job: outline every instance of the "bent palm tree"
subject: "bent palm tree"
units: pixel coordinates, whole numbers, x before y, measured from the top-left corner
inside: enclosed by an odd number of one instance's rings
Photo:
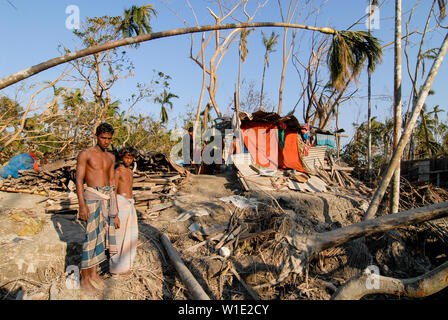
[[[260,109],[262,106],[263,92],[264,86],[264,82],[265,76],[266,66],[269,67],[269,62],[268,57],[269,53],[274,52],[275,52],[274,47],[277,43],[279,35],[272,32],[271,37],[270,35],[269,40],[263,32],[262,33],[263,39],[263,43],[265,47],[264,66],[263,70],[262,81],[260,97]]]

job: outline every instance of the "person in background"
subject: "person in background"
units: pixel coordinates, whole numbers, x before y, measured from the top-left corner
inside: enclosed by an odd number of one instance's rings
[[[45,152],[43,155],[43,157],[40,162],[40,166],[43,166],[50,163],[50,154],[49,152]]]
[[[309,125],[307,124],[303,124],[305,125],[301,126],[300,136],[301,136],[303,142],[308,145],[311,145],[311,138],[309,134]]]
[[[312,144],[312,141],[309,132],[309,126],[308,124],[304,124],[300,129],[300,138],[303,143],[303,154],[304,156],[308,156],[309,154],[309,150]]]

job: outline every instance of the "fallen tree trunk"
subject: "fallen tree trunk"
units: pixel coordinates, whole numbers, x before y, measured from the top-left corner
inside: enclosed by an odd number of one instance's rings
[[[210,300],[210,299],[203,289],[185,265],[172,245],[170,241],[166,235],[161,234],[160,239],[166,250],[175,268],[179,274],[183,282],[190,292],[193,298],[197,300]]]
[[[351,225],[324,233],[310,234],[296,234],[292,236],[285,236],[290,245],[290,255],[289,259],[284,265],[277,280],[264,284],[255,287],[255,289],[274,285],[282,282],[288,277],[291,272],[301,274],[311,259],[318,255],[322,251],[345,243],[355,239],[365,237],[379,232],[383,232],[405,226],[419,223],[448,216],[448,201],[428,206],[409,210],[394,214],[385,216]]]
[[[333,295],[332,300],[358,300],[366,295],[373,294],[390,294],[399,296],[403,296],[415,298],[424,297],[434,294],[448,287],[448,261],[438,267],[427,273],[417,277],[405,279],[399,279],[370,274],[365,272],[362,274],[351,279]]]
[[[430,220],[440,218],[448,215],[448,202],[444,202],[424,207],[417,208],[390,215],[377,218],[369,221],[365,221],[328,232],[316,234],[312,242],[316,254],[326,249],[337,246],[354,239],[367,236],[375,233],[382,232],[398,228],[403,226],[416,224]]]
[[[43,71],[61,64],[90,55],[100,52],[123,46],[139,43],[156,39],[180,35],[204,32],[208,31],[232,29],[243,28],[274,27],[287,27],[310,30],[332,35],[337,34],[337,30],[327,27],[317,27],[278,22],[254,22],[250,23],[245,23],[210,25],[175,29],[139,35],[97,45],[63,55],[38,64],[10,75],[0,80],[0,90]]]

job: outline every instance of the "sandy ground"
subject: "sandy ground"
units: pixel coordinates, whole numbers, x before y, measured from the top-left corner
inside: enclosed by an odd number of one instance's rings
[[[139,241],[136,258],[131,275],[127,277],[111,277],[107,270],[107,262],[102,264],[101,275],[107,287],[97,296],[86,295],[76,287],[76,280],[84,235],[83,226],[75,220],[75,215],[59,214],[49,215],[44,212],[44,196],[0,192],[0,296],[9,299],[50,299],[54,300],[79,299],[119,300],[146,299],[192,299],[171,263],[159,239],[160,231],[168,236],[184,262],[211,299],[251,299],[246,291],[228,270],[229,262],[224,260],[208,245],[189,251],[183,251],[198,243],[191,235],[189,227],[200,225],[204,228],[227,223],[236,209],[233,205],[223,202],[220,198],[235,195],[242,195],[254,198],[272,208],[272,215],[275,215],[275,207],[279,205],[325,230],[331,229],[359,222],[367,205],[367,199],[351,195],[332,192],[313,194],[308,194],[290,191],[275,194],[251,193],[244,192],[232,172],[219,175],[193,175],[178,191],[173,199],[173,206],[147,218],[139,217]],[[365,243],[355,243],[345,249],[345,254],[334,253],[310,268],[314,275],[304,284],[304,279],[293,279],[288,283],[268,291],[258,292],[263,299],[329,299],[331,292],[328,287],[340,285],[360,269],[350,263],[350,252],[356,252],[358,261],[372,257],[365,249]],[[235,252],[233,263],[240,271],[241,275],[250,285],[272,278],[272,266],[265,270],[264,258],[269,260],[271,253],[277,254],[280,247],[264,248],[267,237],[241,244]],[[368,240],[372,249],[376,245],[381,250],[391,244],[384,237]],[[183,221],[175,221],[186,212],[207,212],[202,216],[193,216]],[[377,258],[386,251],[371,251]],[[267,210],[264,217],[269,220],[271,214]],[[370,257],[359,256],[366,251]],[[72,277],[66,274],[74,269]],[[429,265],[423,260],[422,265]]]
[[[198,242],[189,237],[190,232],[189,227],[195,224],[205,227],[227,223],[234,209],[233,205],[223,202],[220,198],[244,193],[232,172],[215,176],[205,175],[191,175],[189,181],[183,185],[173,199],[173,206],[148,219],[141,219],[139,223],[140,237],[137,257],[134,269],[151,272],[153,282],[145,285],[152,288],[152,294],[142,294],[131,290],[137,274],[127,279],[111,278],[106,272],[102,274],[108,288],[98,297],[85,296],[78,290],[67,290],[67,280],[64,273],[79,265],[84,231],[83,226],[75,220],[74,215],[59,214],[49,215],[44,213],[44,203],[45,197],[34,195],[0,192],[0,244],[1,248],[0,281],[3,293],[8,292],[10,296],[20,295],[21,291],[32,297],[39,288],[47,287],[48,291],[42,298],[59,299],[134,299],[188,298],[183,289],[175,295],[170,288],[164,288],[163,280],[172,282],[175,288],[183,288],[157,240],[159,231],[165,233],[180,252]],[[312,195],[300,195],[296,192],[277,194],[281,202],[288,202],[290,207],[306,215],[311,214],[324,222],[340,221],[346,225],[347,219],[341,219],[341,207],[353,206],[352,201],[330,194],[321,194],[317,197]],[[26,219],[21,221],[11,220],[11,214],[15,214],[41,224],[37,234],[21,236],[19,234],[27,223]],[[175,221],[177,217],[188,211],[209,213],[204,216],[194,216],[184,221]],[[199,250],[183,254],[182,258],[187,261],[201,252]],[[254,194],[250,196],[266,201],[268,197],[262,194]],[[140,274],[137,278],[142,282],[149,281],[147,277]],[[195,274],[201,277],[201,271],[197,270]],[[127,285],[129,290],[123,289]]]

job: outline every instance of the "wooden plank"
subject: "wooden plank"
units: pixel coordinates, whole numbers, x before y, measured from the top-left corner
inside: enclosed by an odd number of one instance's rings
[[[354,170],[354,168],[352,167],[343,167],[338,165],[334,165],[333,168],[334,170],[345,171],[350,172]],[[332,167],[329,166],[325,166],[324,164],[323,169],[324,169],[328,171],[332,170]]]
[[[150,177],[146,179],[146,183],[147,182],[158,184],[168,184],[178,179],[181,179],[181,176],[179,175],[174,175],[176,176],[166,177],[156,178],[152,178]]]
[[[173,206],[173,204],[171,203],[161,203],[159,204],[151,205],[146,211],[145,213],[149,214],[150,213],[161,211]]]
[[[153,192],[143,191],[145,192],[137,193],[139,192],[134,192],[134,195],[135,201],[138,201],[151,200],[157,199],[161,196],[159,195],[151,193]]]
[[[17,193],[33,194],[38,195],[46,196],[48,195],[47,192],[43,191],[32,190],[28,189],[18,189],[10,187],[0,187],[0,191],[10,192]]]
[[[155,186],[156,184],[152,182],[148,182],[144,181],[145,182],[134,182],[133,184],[133,188],[150,188]]]
[[[46,165],[45,165],[41,167],[41,170],[46,171],[52,172],[66,167],[75,167],[76,165],[76,160],[58,160]]]

